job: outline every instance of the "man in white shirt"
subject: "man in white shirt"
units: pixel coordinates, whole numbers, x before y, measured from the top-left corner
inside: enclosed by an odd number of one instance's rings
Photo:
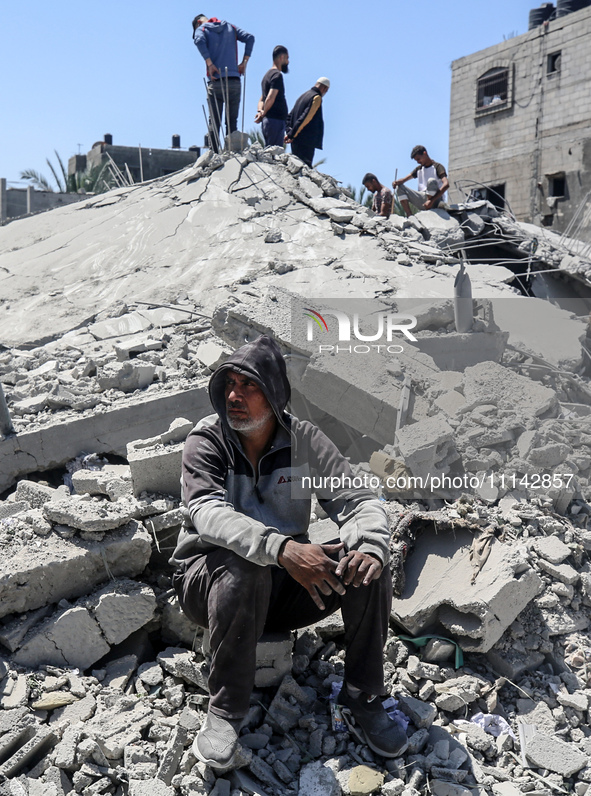
[[[411,152],[411,158],[417,162],[417,167],[406,177],[393,181],[392,186],[397,189],[397,195],[407,216],[411,215],[410,203],[420,210],[429,210],[439,206],[442,198],[449,187],[449,183],[446,171],[443,165],[431,159],[425,147],[421,145],[416,145]],[[408,180],[418,178],[418,190],[414,190],[407,187],[402,187]]]

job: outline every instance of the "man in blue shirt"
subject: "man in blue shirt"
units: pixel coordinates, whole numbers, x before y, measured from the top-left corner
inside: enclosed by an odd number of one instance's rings
[[[206,63],[208,81],[207,94],[209,109],[209,136],[210,146],[216,153],[221,150],[219,135],[222,113],[229,115],[229,128],[226,120],[226,136],[237,130],[237,122],[241,92],[240,77],[245,74],[247,63],[254,47],[254,36],[231,24],[213,17],[209,19],[201,13],[193,21],[193,36],[194,42]],[[244,54],[242,62],[238,63],[238,41],[245,44]],[[227,110],[224,106],[227,101]]]

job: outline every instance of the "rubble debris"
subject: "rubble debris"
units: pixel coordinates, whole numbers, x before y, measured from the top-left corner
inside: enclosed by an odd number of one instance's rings
[[[591,777],[589,729],[591,568],[588,491],[591,474],[591,392],[582,368],[585,322],[544,302],[531,331],[515,322],[522,305],[503,268],[468,265],[476,294],[494,296],[474,301],[474,328],[468,335],[456,333],[451,300],[415,304],[417,347],[368,370],[361,385],[352,378],[352,368],[294,338],[288,310],[321,295],[370,299],[374,308],[397,309],[428,282],[431,294],[450,295],[460,248],[488,235],[494,224],[525,253],[534,233],[501,217],[486,203],[385,221],[353,202],[335,180],[306,167],[280,149],[254,146],[237,155],[205,155],[188,171],[65,209],[58,220],[63,247],[38,257],[49,219],[38,217],[4,228],[1,255],[10,276],[0,328],[10,347],[0,350],[0,377],[17,433],[0,439],[0,490],[11,489],[24,473],[36,479],[86,452],[124,458],[69,468],[71,489],[23,479],[0,505],[0,645],[0,773],[9,778],[0,788],[33,796],[84,794],[211,796],[375,793],[384,796],[510,796],[516,793],[586,793]],[[279,339],[300,386],[297,396],[345,426],[355,473],[495,475],[496,486],[424,498],[424,493],[383,491],[396,536],[391,553],[398,594],[385,650],[386,687],[408,725],[409,748],[398,760],[383,760],[332,723],[329,704],[344,675],[343,621],[339,613],[283,639],[261,639],[253,703],[240,734],[239,768],[219,776],[195,760],[189,747],[207,712],[208,637],[181,613],[171,586],[167,557],[183,515],[179,505],[180,453],[193,424],[210,412],[207,378],[229,349],[266,330]],[[66,300],[57,275],[82,266],[75,232],[82,218],[86,225],[85,245],[97,249],[96,272],[116,274],[121,291],[162,305],[116,302],[80,279]],[[160,209],[148,251],[141,246],[125,274],[102,239],[106,224],[122,240],[138,231],[137,201]],[[539,243],[549,266],[590,276],[548,236]],[[546,357],[541,342],[548,308],[574,348],[557,346]],[[536,471],[556,469],[572,479],[542,492],[526,480]],[[31,279],[57,286],[46,300],[52,313],[36,313]],[[422,648],[400,638],[401,630],[435,636]],[[312,533],[334,533],[314,507]],[[153,278],[153,262],[168,269],[169,289]],[[37,269],[24,286],[20,273],[23,256]],[[195,234],[206,252],[195,255]],[[517,303],[504,310],[500,296]]]

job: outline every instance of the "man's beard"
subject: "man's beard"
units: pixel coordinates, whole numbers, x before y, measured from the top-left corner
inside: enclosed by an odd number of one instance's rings
[[[227,416],[227,420],[229,427],[233,430],[246,434],[257,431],[265,425],[273,416],[273,410],[269,407],[268,413],[265,414],[256,419],[252,418],[235,418],[233,419],[229,416]]]
[[[288,65],[289,64],[283,64],[281,67],[281,69],[282,73],[287,74],[289,70]]]

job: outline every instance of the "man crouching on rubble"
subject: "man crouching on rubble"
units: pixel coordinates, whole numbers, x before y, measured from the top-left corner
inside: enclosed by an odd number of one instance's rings
[[[192,746],[196,758],[215,769],[231,767],[242,722],[247,713],[255,676],[256,644],[264,631],[274,632],[305,627],[341,608],[346,633],[345,681],[339,698],[350,731],[383,757],[398,757],[407,747],[406,733],[386,713],[378,697],[384,693],[383,648],[387,633],[392,594],[388,557],[389,532],[385,512],[372,492],[358,489],[339,489],[316,494],[321,505],[340,528],[340,543],[313,545],[308,538],[311,505],[310,494],[291,496],[304,476],[352,476],[348,463],[321,430],[284,412],[291,393],[284,361],[277,343],[266,335],[239,348],[211,377],[209,391],[215,414],[201,420],[189,436],[184,449],[182,471],[183,499],[192,524],[181,531],[172,561],[178,567],[173,580],[182,608],[190,619],[209,630],[212,657],[209,678],[210,701],[207,717]]]

